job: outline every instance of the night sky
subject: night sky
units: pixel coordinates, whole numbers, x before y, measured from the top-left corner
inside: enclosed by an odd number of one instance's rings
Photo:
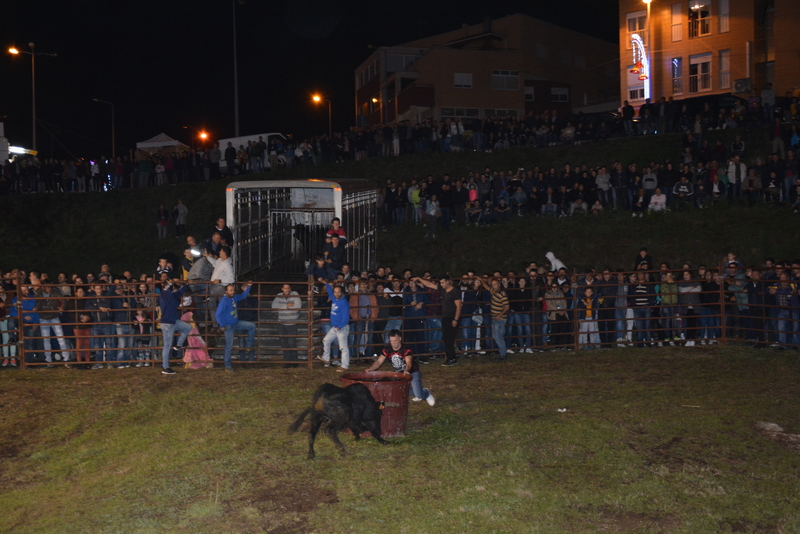
[[[241,6],[238,0],[155,0],[124,1],[2,0],[0,7],[0,32],[3,48],[0,58],[0,116],[5,115],[5,135],[14,145],[31,146],[31,63],[29,55],[12,56],[5,51],[12,46],[28,51],[27,43],[33,41],[37,52],[58,53],[58,58],[36,56],[37,126],[38,147],[42,155],[89,157],[110,153],[111,120],[110,106],[91,101],[95,97],[115,103],[118,153],[162,131],[188,144],[191,132],[204,128],[215,138],[234,136],[232,1],[236,3],[241,135],[278,131],[303,136],[327,131],[327,108],[311,105],[309,95],[318,90],[332,101],[334,130],[354,124],[354,70],[371,52],[370,46],[389,46],[459,28],[462,23],[477,24],[485,17],[497,18],[514,13],[524,13],[614,42],[617,38],[617,0],[545,2],[537,0],[401,0],[245,0]]]

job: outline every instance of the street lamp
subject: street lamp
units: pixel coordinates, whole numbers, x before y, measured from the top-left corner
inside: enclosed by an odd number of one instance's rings
[[[323,99],[319,94],[312,95],[312,99],[315,103],[319,103],[323,101],[327,102],[328,106],[329,139],[332,139],[332,124],[331,105],[331,101],[327,99]]]
[[[35,56],[40,55],[52,57],[57,57],[57,54],[51,53],[34,53],[34,43],[29,41],[28,45],[32,51],[29,52],[21,50],[14,47],[9,48],[8,52],[13,55],[26,54],[31,56],[32,88],[32,149],[36,151],[36,102],[35,79]]]
[[[115,115],[114,104],[111,102],[96,98],[91,99],[95,102],[107,104],[111,106],[111,117],[112,135],[111,139],[112,145],[112,159],[116,160],[115,143]]]

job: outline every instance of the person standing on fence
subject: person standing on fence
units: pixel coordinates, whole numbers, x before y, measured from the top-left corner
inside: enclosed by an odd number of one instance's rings
[[[444,345],[445,359],[442,366],[451,366],[458,363],[455,352],[455,342],[461,315],[462,306],[461,293],[456,288],[452,281],[449,277],[443,277],[439,280],[438,284],[420,277],[416,277],[411,279],[427,288],[439,290],[442,304],[442,337]]]
[[[171,375],[177,374],[170,366],[169,358],[171,350],[181,348],[192,329],[191,325],[179,319],[180,315],[178,308],[181,303],[181,298],[189,286],[182,284],[177,279],[173,282],[181,286],[175,290],[172,282],[163,283],[159,300],[159,304],[161,311],[161,319],[160,324],[163,338],[162,357],[162,374]],[[174,336],[176,332],[180,334],[177,345],[173,345]]]
[[[252,322],[240,320],[238,316],[237,303],[248,296],[252,286],[252,282],[248,282],[245,290],[239,295],[235,295],[235,284],[228,284],[225,289],[225,295],[221,298],[216,311],[216,320],[220,326],[220,330],[224,333],[225,339],[224,365],[226,372],[233,373],[232,360],[231,356],[234,338],[236,331],[243,331],[247,332],[247,351],[252,354],[255,342],[255,337],[256,325]]]
[[[286,362],[295,362],[299,361],[297,347],[297,321],[299,320],[302,303],[297,292],[292,290],[290,284],[282,284],[281,291],[274,299],[271,306],[273,310],[278,310],[278,333],[283,351],[283,357]],[[284,367],[295,367],[297,363],[287,363]]]
[[[325,283],[325,288],[331,301],[330,322],[331,328],[323,339],[323,353],[322,358],[325,367],[330,367],[330,355],[331,345],[334,339],[338,339],[341,355],[341,365],[336,372],[344,372],[349,369],[350,357],[350,353],[348,345],[350,314],[350,304],[341,286],[332,287],[329,283]]]
[[[412,376],[411,386],[413,394],[412,401],[417,402],[424,400],[432,407],[435,403],[435,399],[428,389],[422,387],[421,373],[419,365],[414,356],[412,350],[403,344],[402,335],[399,330],[395,329],[389,332],[389,344],[385,346],[375,362],[365,372],[373,372],[380,368],[388,358],[395,372],[406,374]]]
[[[219,251],[219,257],[215,258],[207,252],[203,255],[214,268],[211,276],[209,296],[209,309],[213,310],[218,308],[219,298],[227,292],[227,286],[235,283],[235,276],[230,258],[231,250],[231,246],[223,246]]]

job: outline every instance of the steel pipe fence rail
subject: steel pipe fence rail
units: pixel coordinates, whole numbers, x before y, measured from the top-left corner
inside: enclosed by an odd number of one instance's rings
[[[544,285],[536,282],[528,298],[508,298],[511,309],[504,330],[503,342],[514,352],[537,352],[543,350],[576,350],[622,346],[718,344],[745,343],[755,346],[800,349],[800,281],[761,280],[748,294],[739,282],[726,286],[726,279],[720,278],[719,289],[691,291],[700,301],[687,304],[680,294],[660,293],[660,281],[644,282],[650,291],[647,305],[633,306],[634,295],[605,295],[598,298],[590,320],[579,313],[577,296],[567,297],[567,307],[552,320]],[[7,293],[6,309],[9,314],[0,321],[0,348],[3,360],[18,359],[21,368],[71,365],[102,364],[114,366],[159,364],[163,348],[157,283],[150,283],[141,294],[104,295],[100,298],[132,299],[136,308],[108,308],[108,313],[123,312],[140,318],[119,322],[112,320],[85,323],[75,320],[83,305],[97,296],[76,297],[74,285],[70,296],[23,296],[13,304],[14,293]],[[247,359],[246,334],[235,334],[233,353],[235,364],[302,365],[310,369],[322,351],[322,340],[327,330],[325,312],[326,293],[314,282],[253,282],[249,299],[238,302],[239,320],[253,319],[256,328],[252,359]],[[426,315],[410,316],[411,304],[378,302],[376,320],[351,320],[348,344],[353,362],[367,362],[380,354],[390,327],[399,329],[417,356],[436,356],[445,352],[441,339],[441,314],[433,312],[440,303],[425,305]],[[170,357],[170,363],[220,364],[224,350],[224,335],[218,330],[214,317],[220,292],[208,284],[191,280],[186,302],[179,310],[197,328],[189,336],[195,340],[179,351],[195,350],[207,356],[197,360]],[[476,292],[475,311],[461,315],[457,329],[455,352],[462,356],[498,351],[492,332],[487,291],[461,288],[456,284],[455,291]],[[280,322],[271,304],[284,283],[288,283],[301,303],[297,320]],[[58,321],[32,323],[20,318],[19,305],[36,313],[44,301],[58,300],[59,309],[44,311],[58,314]],[[600,273],[590,287],[631,287],[632,283],[603,282]],[[362,307],[351,306],[352,317],[360,317]],[[368,281],[373,290],[390,281]],[[662,302],[667,294],[678,299],[673,305]],[[576,290],[580,293],[587,283],[577,280]],[[660,276],[664,271],[646,271],[646,276]],[[627,281],[637,271],[621,273]],[[93,284],[113,289],[120,284]],[[760,297],[751,303],[744,294]],[[616,306],[617,299],[625,299],[625,306]],[[122,285],[142,287],[141,281]],[[428,288],[417,295],[430,296]],[[70,359],[56,358],[66,352]],[[693,278],[695,288],[701,281]],[[283,357],[294,353],[296,359]]]

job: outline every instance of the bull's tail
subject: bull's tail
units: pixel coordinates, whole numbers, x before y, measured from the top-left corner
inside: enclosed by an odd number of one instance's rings
[[[297,419],[289,428],[289,433],[291,434],[297,431],[307,416],[312,410],[311,406],[301,413]]]

